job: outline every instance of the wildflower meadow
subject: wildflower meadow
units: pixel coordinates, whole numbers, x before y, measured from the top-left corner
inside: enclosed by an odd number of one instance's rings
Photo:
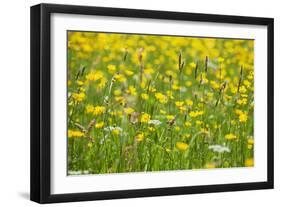
[[[67,72],[68,85],[67,102],[67,133],[68,175],[79,174],[93,174],[200,169],[246,167],[254,167],[254,40],[242,39],[214,38],[174,36],[139,34],[127,34],[92,32],[67,31],[67,51],[68,55]]]

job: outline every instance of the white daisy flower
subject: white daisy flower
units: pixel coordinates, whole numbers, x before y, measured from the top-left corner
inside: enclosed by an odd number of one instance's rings
[[[223,153],[224,152],[230,152],[231,151],[228,147],[220,145],[211,145],[207,148],[213,150],[215,152]]]
[[[156,125],[156,126],[161,124],[162,122],[158,120],[150,120],[149,119],[148,124],[151,124]]]
[[[122,132],[124,130],[120,127],[116,126],[117,127],[109,126],[107,127],[105,127],[104,130],[108,132],[109,131],[117,130]]]

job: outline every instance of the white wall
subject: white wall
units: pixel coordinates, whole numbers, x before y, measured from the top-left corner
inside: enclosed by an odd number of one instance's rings
[[[99,6],[122,7],[144,9],[167,10],[188,12],[211,13],[252,16],[275,17],[275,23],[275,130],[275,190],[265,190],[241,192],[221,193],[190,195],[166,197],[143,198],[107,201],[56,204],[52,206],[90,206],[94,205],[99,206],[150,206],[154,205],[159,206],[183,205],[208,206],[227,206],[229,207],[241,205],[262,205],[281,202],[281,186],[280,173],[281,167],[279,146],[281,143],[280,139],[281,127],[279,126],[281,114],[280,110],[281,100],[278,95],[281,88],[281,82],[276,78],[281,77],[281,73],[279,69],[281,66],[280,40],[281,34],[281,16],[280,7],[277,0],[257,1],[234,0],[230,1],[220,0],[205,1],[201,0],[170,0],[166,1],[138,0],[99,0],[93,1],[87,0],[51,1],[39,1],[35,0],[29,1],[1,1],[0,24],[1,24],[0,41],[0,206],[35,206],[38,205],[28,200],[29,193],[29,94],[29,6],[42,2],[49,3],[62,3]]]

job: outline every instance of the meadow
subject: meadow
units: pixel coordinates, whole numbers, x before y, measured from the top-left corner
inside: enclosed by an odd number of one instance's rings
[[[198,169],[249,167],[254,165],[254,40],[171,36],[68,31],[67,51],[68,55],[67,72],[68,79],[67,110],[67,122],[68,134],[67,138],[68,170],[68,175],[79,174],[93,174]]]

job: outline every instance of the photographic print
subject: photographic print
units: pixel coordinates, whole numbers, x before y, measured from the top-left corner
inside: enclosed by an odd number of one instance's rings
[[[225,168],[254,167],[254,39],[242,39],[142,34],[108,33],[91,31],[67,31],[67,175],[73,175],[181,170]]]
[[[74,5],[39,4],[31,7],[30,38],[31,119],[30,144],[30,200],[40,203],[66,202],[128,198],[236,191],[274,188],[274,49],[274,18],[163,11],[98,7]]]

